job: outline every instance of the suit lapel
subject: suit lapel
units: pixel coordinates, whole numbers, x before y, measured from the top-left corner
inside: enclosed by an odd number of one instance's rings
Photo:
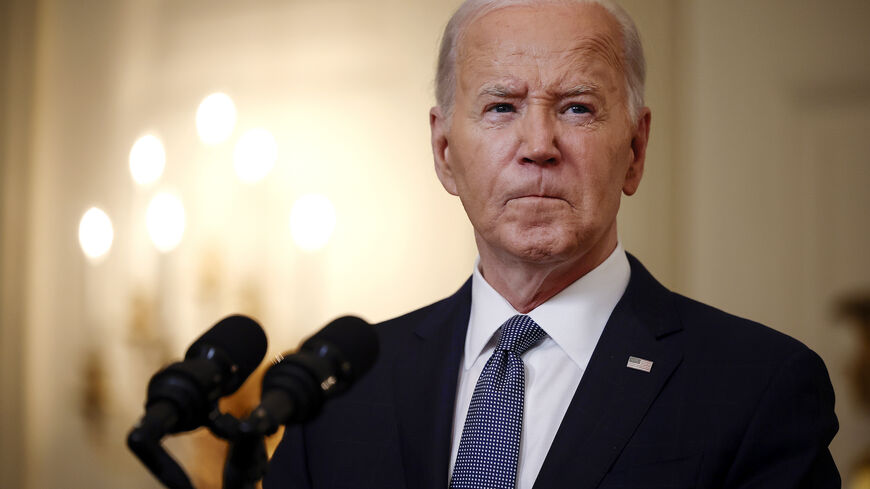
[[[406,487],[415,489],[432,488],[444,489],[447,483],[453,416],[460,360],[463,349],[470,311],[471,293],[470,278],[454,295],[433,307],[430,314],[422,319],[409,337],[407,346],[402,349],[394,368],[394,388],[403,466],[405,473]]]
[[[671,293],[657,282],[634,257],[628,255],[631,266],[631,278],[625,293],[611,315],[536,480],[535,488],[563,487],[565,481],[571,481],[571,487],[590,489],[596,488],[630,438],[650,406],[682,359],[682,349],[678,332],[682,328],[671,306]],[[630,355],[654,362],[649,373],[626,366]]]

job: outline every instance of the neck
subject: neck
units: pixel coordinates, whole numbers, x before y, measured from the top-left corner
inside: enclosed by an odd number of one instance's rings
[[[616,230],[612,233],[608,233],[593,247],[576,257],[566,260],[557,260],[550,262],[541,262],[525,261],[514,256],[492,252],[489,248],[478,243],[480,255],[480,270],[486,281],[520,313],[525,314],[548,300],[585,275],[606,260],[617,246]]]

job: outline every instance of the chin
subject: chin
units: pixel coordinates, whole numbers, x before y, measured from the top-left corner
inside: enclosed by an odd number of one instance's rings
[[[572,256],[576,256],[579,247],[573,237],[561,232],[554,232],[555,230],[543,228],[534,228],[525,230],[519,230],[509,237],[509,244],[505,247],[511,254],[524,261],[543,263],[565,260]]]

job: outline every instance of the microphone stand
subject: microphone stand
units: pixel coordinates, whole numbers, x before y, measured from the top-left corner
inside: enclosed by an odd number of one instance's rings
[[[215,403],[214,409],[209,414],[205,425],[216,437],[229,441],[229,449],[223,472],[223,489],[255,489],[257,483],[265,474],[268,464],[265,442],[265,436],[261,431],[249,429],[231,414],[221,412]],[[162,484],[169,489],[195,489],[189,478],[181,466],[166,450],[160,442],[166,433],[164,426],[173,425],[174,412],[168,403],[156,403],[130,433],[127,439],[128,446],[133,453]]]
[[[230,414],[223,413],[211,420],[208,428],[217,436],[230,442],[223,474],[223,489],[255,489],[258,481],[265,475],[268,465],[264,434],[246,429],[246,425]]]
[[[127,439],[127,445],[133,453],[160,482],[169,489],[194,489],[186,473],[164,448],[161,442],[166,433],[166,427],[173,425],[177,419],[177,415],[169,402],[159,402],[148,408],[145,415],[130,432]]]

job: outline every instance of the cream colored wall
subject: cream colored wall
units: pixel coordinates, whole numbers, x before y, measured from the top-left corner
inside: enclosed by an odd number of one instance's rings
[[[28,258],[20,274],[26,290],[2,297],[26,299],[26,321],[11,327],[5,314],[2,332],[16,330],[25,344],[23,366],[3,357],[2,370],[20,369],[27,377],[3,380],[3,387],[25,386],[27,488],[154,487],[154,483],[123,446],[123,437],[139,413],[147,379],[165,360],[179,357],[190,340],[223,315],[236,310],[255,315],[268,330],[271,354],[295,346],[301,337],[341,313],[355,313],[375,322],[450,294],[468,274],[475,252],[459,202],[445,194],[434,177],[428,145],[427,111],[432,102],[432,71],[439,32],[457,1],[172,1],[43,0],[38,10],[33,159],[5,165],[34,182],[28,191]],[[828,310],[832,294],[868,281],[867,263],[853,260],[866,246],[866,161],[854,149],[866,122],[866,39],[861,20],[869,18],[862,2],[778,1],[625,0],[643,35],[649,66],[647,100],[653,111],[652,139],[641,192],[624,202],[620,217],[620,238],[667,286],[798,336],[822,353],[830,367],[839,399],[850,399],[842,373],[850,331],[832,327]],[[234,96],[240,116],[232,141],[247,127],[268,126],[279,141],[279,160],[267,180],[253,187],[238,184],[231,175],[231,144],[207,149],[197,142],[193,116],[200,99],[216,89]],[[291,203],[309,190],[326,194],[334,200],[339,220],[331,244],[310,255],[295,247],[285,226]],[[164,257],[153,251],[144,229],[144,209],[156,190],[174,188],[185,201],[189,226],[181,246]],[[167,147],[167,169],[159,185],[142,189],[131,182],[126,162],[130,144],[145,130],[159,131]],[[100,205],[115,221],[115,243],[107,259],[95,265],[84,259],[76,239],[78,220],[90,205]],[[834,447],[841,464],[854,459],[867,419],[841,401],[838,408],[844,428]],[[101,373],[102,390],[83,380],[89,367]],[[183,442],[171,446],[189,462],[195,457]],[[836,156],[836,179],[828,172],[828,154]],[[862,102],[855,106],[842,87],[850,87]],[[4,457],[3,468],[18,462]]]
[[[22,350],[25,334],[25,313],[26,263],[28,252],[25,236],[28,225],[28,190],[30,181],[26,163],[30,158],[30,144],[32,118],[34,31],[36,20],[33,5],[26,1],[17,0],[8,2],[0,2],[0,487],[23,487],[25,456],[23,450],[26,434],[22,422],[26,407],[24,394],[27,381],[22,368],[24,357]]]
[[[645,170],[639,190],[634,196],[624,198],[619,215],[619,234],[624,247],[639,258],[650,271],[666,286],[679,288],[683,283],[680,267],[684,245],[681,234],[682,201],[679,189],[678,124],[677,113],[681,83],[677,70],[679,51],[680,18],[674,0],[632,0],[620,2],[633,17],[641,34],[647,62],[646,102],[652,113],[651,133]]]

